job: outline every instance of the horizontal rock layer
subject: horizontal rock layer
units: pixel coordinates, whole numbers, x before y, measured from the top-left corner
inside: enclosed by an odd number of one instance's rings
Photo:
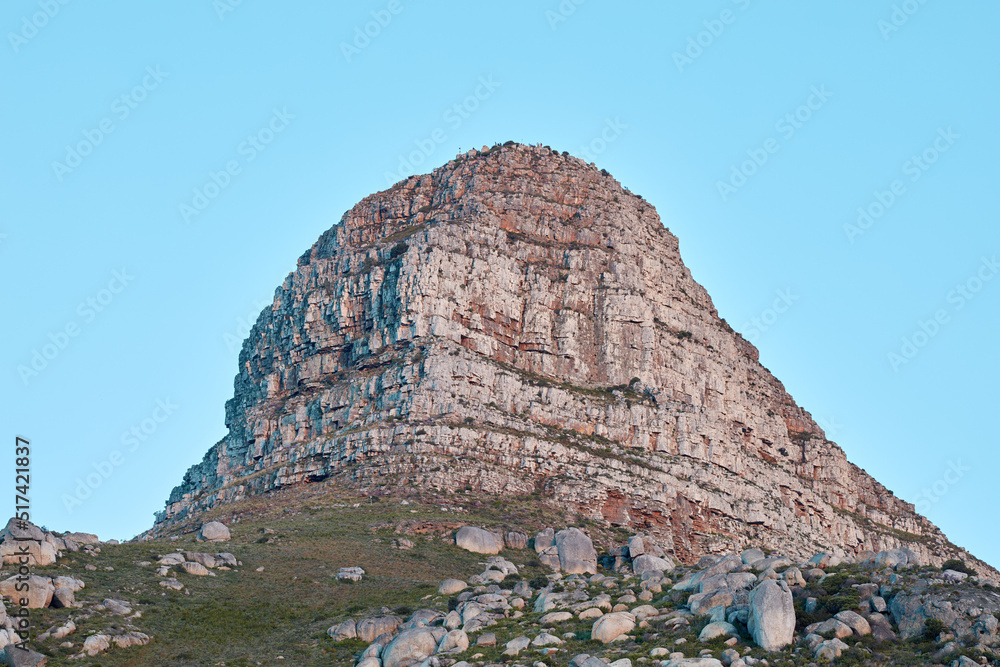
[[[234,396],[226,405],[227,434],[174,490],[153,532],[215,505],[284,486],[325,480],[374,494],[428,488],[508,495],[542,494],[589,516],[656,534],[681,561],[754,543],[805,557],[820,548],[843,554],[908,546],[930,563],[961,553],[932,524],[847,459],[759,361],[757,350],[728,326],[681,260],[677,239],[664,227],[652,206],[597,169],[543,147],[511,145],[466,153],[428,175],[410,178],[361,201],[307,251],[258,319],[241,351]]]

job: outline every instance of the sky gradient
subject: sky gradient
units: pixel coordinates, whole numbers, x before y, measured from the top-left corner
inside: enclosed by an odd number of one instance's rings
[[[0,11],[0,118],[0,269],[2,273],[4,438],[31,440],[31,512],[38,524],[125,540],[146,529],[183,473],[225,434],[224,402],[231,397],[240,342],[299,256],[355,202],[412,172],[426,173],[467,149],[510,140],[548,145],[595,162],[656,207],[665,225],[679,237],[682,257],[730,324],[758,346],[764,363],[856,463],[944,529],[951,540],[1000,567],[1000,537],[992,524],[1000,456],[995,427],[1000,367],[996,346],[1000,300],[997,178],[1000,48],[993,34],[1000,6],[965,2],[795,3],[721,0],[689,7],[659,2],[443,2],[271,3],[230,0],[154,3],[9,0]],[[3,478],[13,480],[13,446],[0,460]]]

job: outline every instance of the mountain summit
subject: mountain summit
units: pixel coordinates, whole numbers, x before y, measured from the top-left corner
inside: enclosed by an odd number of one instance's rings
[[[335,484],[373,495],[405,494],[419,490],[546,498],[582,516],[656,535],[680,561],[695,562],[701,555],[761,546],[808,558],[819,550],[849,556],[905,546],[935,565],[950,557],[970,558],[930,522],[853,464],[759,361],[757,349],[726,324],[681,260],[677,241],[648,202],[622,187],[611,175],[563,152],[511,143],[461,155],[430,174],[409,178],[358,203],[303,255],[256,322],[241,351],[234,397],[225,405],[228,434],[189,470],[158,517],[151,535],[221,504],[292,485]]]

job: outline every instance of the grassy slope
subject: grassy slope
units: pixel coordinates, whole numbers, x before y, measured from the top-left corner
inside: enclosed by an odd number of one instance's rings
[[[38,574],[76,576],[87,583],[76,599],[98,602],[110,597],[132,601],[143,614],[133,624],[154,638],[150,645],[121,650],[115,648],[94,658],[66,663],[78,665],[307,665],[352,664],[353,646],[336,646],[325,633],[330,626],[348,617],[360,617],[383,607],[403,611],[425,607],[447,609],[447,598],[436,595],[437,586],[444,578],[470,576],[483,570],[484,557],[463,551],[443,539],[446,527],[438,534],[408,535],[417,545],[411,550],[392,549],[393,526],[372,530],[371,525],[409,520],[529,529],[566,522],[559,512],[537,503],[489,502],[476,509],[466,497],[461,499],[470,512],[441,511],[443,504],[458,506],[456,498],[436,502],[432,496],[405,506],[397,499],[351,506],[362,499],[338,497],[335,490],[309,494],[283,493],[244,501],[225,507],[227,517],[235,511],[243,518],[232,526],[233,541],[214,546],[196,542],[190,532],[173,542],[166,539],[103,547],[98,557],[70,553],[55,566],[35,569]],[[155,561],[159,555],[182,549],[207,552],[230,551],[244,564],[236,571],[216,571],[216,577],[194,577],[182,572],[175,575],[191,594],[163,590],[153,566],[137,567],[140,560]],[[110,627],[112,620],[97,617],[77,623],[79,630],[65,639],[75,642],[73,650],[42,645],[52,664],[64,664],[64,658],[78,651],[87,634]],[[54,624],[79,615],[79,610],[35,610],[35,635]],[[339,567],[361,565],[368,573],[360,584],[339,583],[334,577]],[[534,553],[505,550],[505,556],[520,564],[534,558]],[[87,562],[98,566],[98,571],[85,571]],[[274,535],[262,535],[264,527],[274,529]],[[542,570],[525,572],[530,578]]]
[[[331,487],[307,487],[234,503],[198,519],[241,517],[231,525],[233,541],[215,547],[193,541],[193,524],[179,528],[180,538],[104,547],[97,557],[69,553],[57,566],[36,569],[40,574],[73,574],[87,583],[76,599],[98,603],[109,596],[131,601],[143,616],[132,623],[154,638],[148,646],[111,650],[93,658],[68,662],[88,634],[122,624],[120,617],[97,616],[77,623],[79,630],[65,639],[75,642],[72,649],[57,648],[54,642],[34,646],[51,656],[50,665],[150,666],[155,665],[353,665],[365,645],[357,641],[334,643],[325,630],[346,618],[360,618],[386,607],[401,615],[425,607],[447,611],[448,598],[436,594],[439,582],[450,577],[465,578],[482,571],[485,557],[460,550],[449,540],[455,526],[469,524],[533,533],[544,526],[584,525],[600,547],[624,541],[625,533],[579,519],[537,498],[482,500],[470,495],[409,497],[410,505],[400,505],[400,498],[370,502],[338,495]],[[545,662],[564,666],[573,655],[583,652],[614,658],[630,657],[635,665],[654,646],[667,646],[691,656],[708,647],[717,657],[725,647],[720,639],[703,645],[696,637],[708,618],[700,618],[679,635],[649,631],[637,634],[636,641],[604,646],[588,640],[592,621],[573,620],[560,625],[556,632],[576,632],[578,637]],[[163,590],[152,566],[135,565],[181,549],[210,552],[232,551],[243,564],[237,571],[217,571],[215,578],[177,574],[190,593]],[[853,648],[837,661],[840,665],[924,665],[939,645],[922,641],[877,646],[869,638],[846,640]],[[481,662],[500,662],[504,642],[522,634],[533,636],[540,631],[539,615],[529,612],[521,620],[504,619],[488,630],[498,636],[497,648],[469,650],[463,658],[482,652]],[[503,555],[520,566],[525,581],[549,573],[538,564],[533,551],[505,550]],[[68,617],[79,618],[80,609],[35,610],[35,634]],[[797,646],[767,657],[773,667],[812,663],[810,653]],[[431,531],[404,535],[417,544],[412,550],[393,549],[394,527],[405,521]],[[357,585],[335,581],[337,568],[355,565],[365,567],[367,577]],[[662,609],[684,604],[687,595],[665,591],[651,603]],[[843,567],[844,591],[831,589],[820,602],[826,604],[850,589],[848,574],[859,568]],[[747,645],[745,637],[738,647],[741,653],[765,658],[765,652]],[[805,619],[799,600],[800,625],[828,617],[833,610]],[[638,590],[634,579],[608,592],[617,598],[629,583]],[[517,662],[527,664],[542,657],[527,654]],[[590,585],[592,596],[605,590],[599,585]],[[95,572],[84,569],[87,562],[99,567]],[[683,646],[673,643],[682,636],[688,641]]]

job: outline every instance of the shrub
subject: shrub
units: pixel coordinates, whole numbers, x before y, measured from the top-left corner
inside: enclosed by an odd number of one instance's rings
[[[923,635],[926,640],[935,641],[945,628],[944,624],[940,620],[932,618],[925,619]]]
[[[404,254],[408,249],[408,244],[400,242],[393,247],[390,252],[390,259],[394,259]]]
[[[860,604],[860,595],[856,589],[851,589],[847,590],[843,590],[826,601],[825,606],[827,610],[830,614],[835,614],[841,611],[857,609]]]
[[[532,588],[539,589],[546,587],[549,583],[547,578],[540,575],[530,580],[529,584]]]
[[[970,576],[976,576],[978,572],[968,567],[961,559],[949,559],[943,563],[942,570],[952,570],[958,572],[964,573]]]

